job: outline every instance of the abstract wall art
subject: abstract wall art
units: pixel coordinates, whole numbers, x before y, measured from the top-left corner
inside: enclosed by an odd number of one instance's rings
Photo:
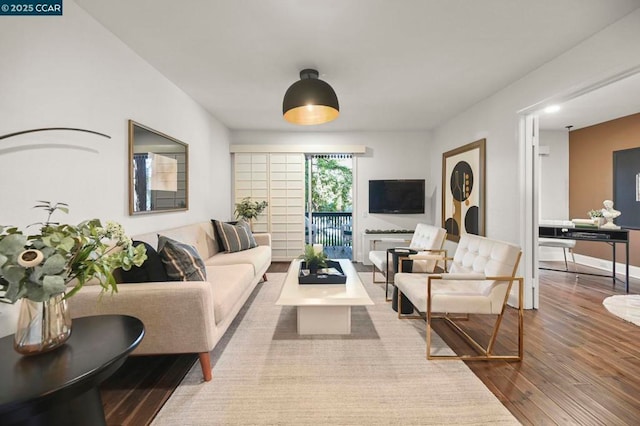
[[[457,242],[462,234],[466,233],[485,236],[485,150],[486,140],[482,139],[444,153],[442,163],[442,226],[447,232],[447,239]]]

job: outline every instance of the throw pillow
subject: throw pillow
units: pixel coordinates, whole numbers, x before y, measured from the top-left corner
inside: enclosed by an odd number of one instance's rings
[[[165,266],[166,272],[170,280],[177,281],[206,281],[206,268],[196,249],[192,246],[184,243],[179,242],[164,236],[158,234],[158,252]]]
[[[219,249],[219,250],[224,251],[224,247],[223,238],[218,230],[218,228],[215,224],[216,220],[211,220],[212,225],[216,242]],[[239,222],[235,221],[230,221],[228,222],[224,222],[231,225],[235,225]]]
[[[134,266],[129,270],[127,271],[119,269],[120,283],[131,283],[154,282],[164,282],[169,280],[163,263],[160,256],[154,248],[145,242],[141,241],[133,241],[133,246],[136,247],[140,244],[144,244],[146,248],[147,259],[144,262],[140,267]]]
[[[236,252],[249,249],[258,246],[253,236],[252,232],[248,223],[242,220],[239,221],[234,225],[219,221],[214,220],[214,224],[220,238],[225,251],[228,252]]]

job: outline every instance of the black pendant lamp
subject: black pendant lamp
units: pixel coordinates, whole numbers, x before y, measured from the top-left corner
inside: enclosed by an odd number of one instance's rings
[[[301,125],[315,125],[329,122],[337,118],[339,114],[339,109],[338,100],[335,92],[329,84],[319,79],[319,74],[317,70],[311,69],[305,69],[300,72],[300,80],[292,84],[286,92],[283,101],[283,111],[284,119],[291,123]]]

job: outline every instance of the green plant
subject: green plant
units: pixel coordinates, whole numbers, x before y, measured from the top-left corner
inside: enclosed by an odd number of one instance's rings
[[[589,217],[593,219],[594,218],[604,217],[603,216],[603,214],[601,210],[590,210],[588,213]]]
[[[250,197],[245,197],[240,202],[235,204],[235,214],[237,219],[244,219],[250,221],[257,218],[259,214],[261,214],[268,205],[267,201],[252,201]]]
[[[314,271],[320,268],[328,266],[326,263],[327,257],[324,252],[316,252],[313,245],[305,245],[305,252],[300,258],[304,260],[308,269]]]
[[[26,235],[16,227],[0,226],[0,290],[5,292],[0,301],[14,303],[22,297],[35,301],[43,301],[66,290],[68,285],[73,286],[64,297],[70,297],[82,288],[85,283],[95,277],[104,291],[117,292],[117,285],[112,272],[117,268],[128,270],[133,266],[140,266],[146,259],[146,250],[143,244],[133,247],[130,237],[125,236],[122,226],[118,223],[107,221],[104,227],[98,219],[85,220],[76,226],[51,222],[51,216],[57,211],[68,213],[68,204],[39,201],[35,208],[41,208],[49,213],[46,222],[35,224],[41,226],[38,234]]]

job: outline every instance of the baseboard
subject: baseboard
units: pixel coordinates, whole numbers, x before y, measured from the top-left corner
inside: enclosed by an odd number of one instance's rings
[[[579,264],[591,267],[602,270],[608,272],[612,272],[612,266],[613,262],[611,261],[578,254],[575,254],[577,264]],[[640,279],[640,267],[629,265],[629,274],[630,278]],[[625,274],[625,269],[626,265],[620,262],[616,262],[616,274],[619,276]]]
[[[575,254],[576,263],[581,265],[590,267],[611,273],[612,271],[612,261],[601,259],[579,254]],[[541,247],[539,253],[539,261],[555,261],[564,262],[562,251],[556,248]],[[630,278],[640,279],[640,267],[629,265],[629,274]],[[617,275],[624,275],[626,265],[616,261],[616,271]],[[567,252],[567,260],[569,264],[572,263],[571,254]],[[568,268],[572,268],[570,264]]]

